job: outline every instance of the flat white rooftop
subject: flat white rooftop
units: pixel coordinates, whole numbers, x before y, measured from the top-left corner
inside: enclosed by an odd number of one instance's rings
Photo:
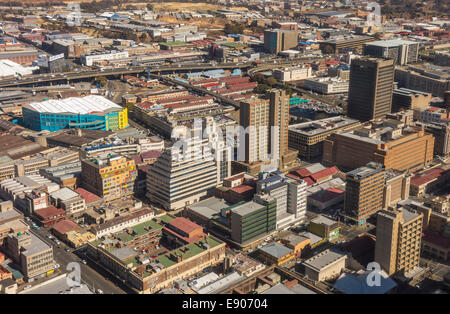
[[[103,112],[112,109],[121,110],[122,107],[111,101],[101,96],[95,95],[91,95],[80,98],[81,97],[72,97],[60,100],[49,100],[41,102],[28,104],[27,107],[33,110],[37,111],[41,113],[66,113],[83,114],[87,114],[95,112]]]

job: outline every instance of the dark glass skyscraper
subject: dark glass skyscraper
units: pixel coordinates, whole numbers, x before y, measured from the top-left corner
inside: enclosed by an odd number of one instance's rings
[[[348,104],[347,115],[351,118],[357,119],[361,121],[367,121],[384,117],[385,114],[391,113],[392,105],[393,86],[394,78],[394,60],[391,59],[363,58],[352,60],[350,71],[350,78]]]

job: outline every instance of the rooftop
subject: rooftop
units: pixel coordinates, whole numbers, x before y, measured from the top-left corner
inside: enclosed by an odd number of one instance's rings
[[[111,110],[115,111],[120,110],[121,112],[122,107],[111,101],[101,96],[95,95],[90,95],[82,98],[73,98],[73,97],[60,100],[49,100],[42,102],[36,103],[32,103],[25,106],[31,109],[37,111],[41,113],[64,113],[85,114],[100,113]]]
[[[442,175],[446,172],[444,169],[440,168],[435,168],[424,171],[423,173],[413,176],[411,179],[411,185],[415,186],[419,186],[427,183],[437,178]]]
[[[321,252],[317,254],[311,258],[303,262],[305,266],[307,266],[316,270],[319,271],[325,268],[343,258],[345,258],[348,256],[346,254],[337,250],[332,250],[328,249],[326,250]]]
[[[221,199],[213,197],[199,202],[189,206],[189,209],[201,215],[209,218],[209,219],[213,217],[214,215],[219,214],[221,210],[227,208],[231,206]]]
[[[271,256],[273,256],[278,259],[283,257],[291,253],[293,251],[292,250],[281,244],[277,242],[273,242],[271,243],[266,245],[259,249],[261,251]]]
[[[401,210],[403,215],[403,222],[405,223],[410,221],[416,218],[421,215],[418,211],[411,209],[402,207],[402,208],[398,209]]]
[[[93,294],[87,286],[87,285],[83,284],[79,287],[68,288],[67,283],[67,278],[66,280],[67,274],[62,275],[57,277],[46,281],[45,283],[38,285],[30,289],[23,291],[23,294],[56,294],[60,293],[65,294]]]
[[[61,234],[64,234],[70,231],[80,229],[80,228],[76,223],[71,220],[66,219],[59,222],[51,228]]]
[[[383,294],[387,293],[396,287],[398,285],[383,271],[379,271],[380,275],[380,285],[376,285],[370,286],[367,284],[368,280],[368,276],[372,274],[370,270],[361,274],[344,274],[335,282],[334,288],[346,294]]]
[[[260,209],[264,208],[264,205],[259,204],[252,201],[250,201],[234,208],[232,212],[241,216],[244,216],[253,212]]]
[[[167,268],[174,265],[178,263],[169,257],[171,254],[177,256],[183,256],[183,260],[186,260],[199,254],[205,251],[207,247],[201,247],[201,243],[208,243],[210,248],[212,248],[222,243],[214,239],[213,237],[209,236],[209,237],[193,243],[188,244],[182,247],[160,256],[156,260],[157,262],[162,264],[165,268]]]
[[[109,228],[123,223],[133,219],[153,213],[153,211],[147,208],[146,208],[139,210],[127,215],[123,216],[119,216],[112,219],[108,221],[94,227],[94,230],[98,232]],[[138,226],[133,227],[134,228]]]
[[[62,201],[65,201],[79,196],[80,195],[69,188],[65,187],[59,190],[54,192],[50,194],[52,198],[59,199]]]
[[[349,125],[358,123],[360,121],[341,116],[329,118],[314,121],[295,124],[289,126],[289,131],[310,136],[316,135],[340,128]]]
[[[347,177],[351,177],[357,179],[363,179],[373,175],[382,171],[383,171],[383,168],[379,167],[375,168],[373,167],[363,166],[351,171],[346,173]]]
[[[30,235],[31,237],[31,241],[30,245],[28,245],[24,246],[25,250],[21,253],[25,256],[31,256],[41,252],[46,251],[52,248],[50,245],[43,241],[34,234],[35,233],[29,232],[25,232],[27,233],[22,234],[22,236],[26,235]]]
[[[63,209],[57,208],[54,206],[51,206],[44,208],[36,210],[35,209],[35,214],[44,219],[57,215],[64,215],[65,213],[65,211]]]
[[[417,42],[399,39],[392,39],[390,40],[385,40],[373,41],[366,44],[367,45],[374,46],[378,46],[387,48],[392,47],[396,47],[402,45],[406,45],[417,44]]]
[[[316,224],[321,224],[329,226],[335,225],[337,222],[334,220],[328,218],[322,215],[319,215],[310,221]]]
[[[75,190],[84,200],[85,198],[85,203],[88,204],[96,201],[101,199],[100,197],[94,194],[89,191],[85,190],[85,189],[80,187]]]
[[[162,228],[162,225],[159,224],[152,220],[149,220],[149,221],[136,225],[127,229],[127,231],[120,232],[117,236],[118,239],[124,242],[128,242],[135,238],[135,237],[140,236],[149,232],[155,230]]]
[[[232,272],[232,273],[225,276],[224,276],[218,280],[202,288],[197,291],[198,294],[216,294],[232,285],[233,285],[247,278],[241,275],[240,275],[236,272]]]

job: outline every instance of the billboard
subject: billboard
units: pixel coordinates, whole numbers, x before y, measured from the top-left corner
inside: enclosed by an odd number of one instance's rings
[[[48,60],[49,62],[54,61],[59,59],[64,58],[64,53],[62,53],[54,56],[50,56]]]
[[[37,61],[37,65],[40,67],[48,67],[48,65],[47,56],[45,55],[40,55],[39,57],[38,55]]]

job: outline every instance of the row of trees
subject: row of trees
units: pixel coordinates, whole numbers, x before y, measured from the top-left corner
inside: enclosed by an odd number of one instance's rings
[[[254,79],[258,84],[254,91],[256,93],[262,94],[266,94],[270,89],[275,87],[279,84],[277,80],[273,77],[270,77],[266,78],[263,74],[259,73],[254,74]],[[284,90],[285,90],[287,94],[291,95],[293,92],[291,86],[285,83],[282,85],[278,87]]]

